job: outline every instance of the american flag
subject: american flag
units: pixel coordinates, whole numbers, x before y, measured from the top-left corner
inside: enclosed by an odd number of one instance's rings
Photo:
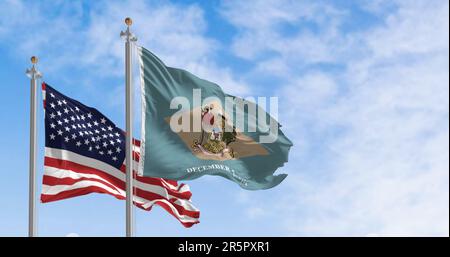
[[[95,192],[109,194],[121,200],[126,199],[125,184],[125,133],[100,112],[60,93],[46,83],[42,83],[45,114],[45,151],[43,183],[41,197],[41,202],[45,203],[83,195]],[[199,222],[199,210],[190,202],[191,194],[188,184],[179,184],[175,181],[159,178],[143,177],[134,172],[134,204],[145,210],[150,210],[154,204],[159,205],[180,221],[187,228]],[[134,162],[134,167],[138,167],[140,152],[140,144],[139,140],[134,140],[133,158]]]

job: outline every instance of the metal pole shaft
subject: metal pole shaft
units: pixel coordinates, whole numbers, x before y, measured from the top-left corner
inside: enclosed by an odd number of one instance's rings
[[[31,80],[30,87],[31,85],[30,104],[30,133],[29,166],[29,228],[28,233],[29,237],[34,237],[37,235],[36,216],[35,188],[36,178],[36,152],[37,144],[36,121],[37,98],[36,87],[36,82],[35,69],[33,64],[31,76]]]
[[[132,76],[131,53],[131,42],[128,36],[125,45],[125,59],[126,81],[126,236],[130,237],[134,236],[133,217],[133,183],[132,150],[133,128],[132,124],[133,116],[133,97]],[[129,32],[129,26],[126,31]]]

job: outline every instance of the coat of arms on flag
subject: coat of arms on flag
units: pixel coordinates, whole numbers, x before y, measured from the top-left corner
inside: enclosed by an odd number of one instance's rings
[[[261,156],[269,154],[267,150],[252,138],[246,135],[230,122],[230,119],[222,107],[221,103],[217,102],[211,102],[202,107],[195,107],[190,111],[186,111],[189,119],[193,120],[195,111],[201,114],[201,132],[192,131],[188,132],[181,131],[176,133],[197,158],[207,160],[216,160],[221,161],[230,160],[234,160],[251,156],[261,155]],[[171,116],[165,119],[169,124]]]

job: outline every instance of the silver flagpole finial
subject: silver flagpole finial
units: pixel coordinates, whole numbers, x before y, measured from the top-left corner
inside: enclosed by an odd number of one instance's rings
[[[37,63],[38,62],[38,58],[36,56],[32,56],[31,59],[31,61],[33,65]]]
[[[133,22],[131,18],[130,17],[126,17],[128,18],[125,18],[125,24],[127,25],[127,29],[125,31],[121,31],[120,36],[120,37],[128,42],[135,42],[137,41],[137,37],[132,33],[130,31],[130,26],[131,26]]]
[[[132,19],[130,17],[126,17],[125,19],[125,23],[127,26],[131,26],[132,24]]]
[[[29,228],[28,233],[29,237],[33,237],[37,236],[36,201],[36,160],[37,138],[36,116],[37,102],[37,80],[41,78],[42,74],[36,69],[36,65],[39,59],[35,56],[32,56],[31,59],[32,67],[26,70],[26,74],[30,79],[30,134],[29,157]]]
[[[31,79],[39,79],[43,76],[42,75],[36,68],[36,65],[38,61],[38,58],[36,56],[32,56],[30,59],[32,64],[32,66],[31,68],[26,70],[26,75]]]

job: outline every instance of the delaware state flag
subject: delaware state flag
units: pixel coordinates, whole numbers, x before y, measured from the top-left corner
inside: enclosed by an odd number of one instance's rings
[[[206,175],[220,176],[235,182],[244,189],[253,190],[272,188],[280,183],[286,178],[286,174],[274,175],[275,171],[287,162],[289,149],[292,145],[291,141],[283,134],[277,121],[256,104],[224,93],[218,85],[198,77],[184,70],[168,67],[157,57],[145,48],[138,47],[141,80],[142,102],[141,156],[139,166],[139,171],[143,176],[156,177],[177,180],[191,180]],[[266,132],[266,127],[254,126],[262,117],[271,127],[270,133]],[[230,110],[227,106],[227,98],[239,103]],[[243,124],[235,124],[240,119],[232,117],[243,117]],[[184,124],[180,130],[174,130],[180,123]]]

